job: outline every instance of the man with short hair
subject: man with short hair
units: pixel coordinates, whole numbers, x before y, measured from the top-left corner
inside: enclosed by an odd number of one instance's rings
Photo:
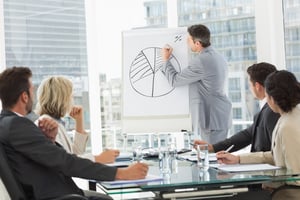
[[[228,71],[226,62],[223,56],[212,47],[210,41],[210,32],[208,28],[202,24],[199,24],[188,27],[188,36],[187,40],[190,50],[195,53],[193,57],[189,62],[188,66],[178,73],[171,62],[172,54],[172,47],[166,45],[162,50],[162,59],[164,62],[162,69],[163,74],[165,75],[170,85],[174,87],[185,85],[188,85],[189,89],[189,98],[190,110],[192,121],[192,130],[196,137],[198,136],[203,140],[213,143],[217,142],[226,138],[232,123],[231,114],[231,110],[232,106],[230,101],[226,94],[225,89]]]
[[[111,167],[85,159],[80,158],[75,155],[69,154],[62,148],[56,145],[53,140],[57,132],[57,126],[49,126],[43,127],[44,132],[32,122],[24,116],[31,111],[33,103],[34,90],[31,78],[32,74],[31,70],[26,67],[13,67],[5,69],[0,75],[0,98],[2,102],[3,109],[0,116],[0,141],[7,155],[8,161],[17,179],[20,183],[28,199],[49,199],[69,194],[77,194],[84,195],[84,192],[76,186],[71,177],[75,177],[105,181],[109,181],[117,179],[140,179],[146,177],[148,170],[148,166],[143,163],[138,163],[125,168],[119,168]]]

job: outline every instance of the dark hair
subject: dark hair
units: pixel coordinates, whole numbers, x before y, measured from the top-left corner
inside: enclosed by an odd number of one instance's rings
[[[257,82],[262,85],[264,85],[264,82],[269,74],[276,71],[276,67],[273,65],[269,63],[263,62],[255,64],[254,64],[248,67],[247,72],[250,78],[250,80],[253,84],[256,82]]]
[[[198,25],[193,25],[189,27],[188,28],[187,30],[190,35],[193,39],[195,41],[199,41],[202,45],[203,47],[207,47],[211,45],[210,40],[210,30],[205,26],[201,24],[196,24]]]
[[[17,103],[19,97],[21,93],[25,91],[29,93],[30,84],[29,82],[29,78],[31,78],[32,74],[31,70],[27,67],[11,67],[13,68],[8,68],[3,71],[0,75],[0,100],[1,98],[3,108],[6,109],[10,108]]]
[[[285,70],[279,70],[281,71],[274,72],[269,75],[266,80],[264,84],[265,84],[266,93],[273,98],[275,102],[284,112],[288,112],[292,110],[296,105],[300,103],[300,85],[293,73],[290,72]]]

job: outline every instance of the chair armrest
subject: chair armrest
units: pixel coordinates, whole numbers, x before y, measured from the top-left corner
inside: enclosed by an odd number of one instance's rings
[[[88,200],[88,197],[82,196],[83,195],[73,194],[68,194],[70,195],[65,195],[61,197],[58,197],[52,200]]]

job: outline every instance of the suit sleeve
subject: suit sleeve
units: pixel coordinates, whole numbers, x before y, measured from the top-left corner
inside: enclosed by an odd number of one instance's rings
[[[80,133],[76,131],[75,131],[73,143],[72,145],[74,153],[77,155],[81,155],[84,154],[86,147],[88,139],[88,133],[84,132],[84,134]]]
[[[251,144],[252,139],[252,135],[253,123],[251,126],[237,133],[231,137],[219,142],[215,144],[213,144],[214,151],[217,152],[223,150],[225,150],[232,145],[234,145],[234,147],[229,151],[232,152],[237,151]]]
[[[161,71],[166,77],[170,85],[174,87],[186,85],[200,80],[203,79],[204,74],[203,67],[200,61],[200,60],[194,59],[193,58],[190,62],[188,67],[184,68],[181,72],[177,72],[172,63],[171,63],[169,59],[163,66]]]
[[[67,176],[84,178],[89,179],[102,180],[114,180],[116,174],[117,168],[104,165],[103,164],[95,163],[87,159],[80,158],[75,155],[69,154],[63,149],[57,146],[45,137],[38,127],[37,127],[29,120],[23,117],[15,117],[12,121],[10,127],[8,141],[14,150],[18,152],[30,160],[48,168],[55,170]]]

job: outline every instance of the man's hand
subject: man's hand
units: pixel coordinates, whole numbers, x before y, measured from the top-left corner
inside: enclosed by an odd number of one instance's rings
[[[118,150],[112,149],[108,149],[104,151],[100,154],[96,156],[95,155],[95,160],[96,162],[106,164],[115,162],[116,157],[118,157],[120,153],[120,151]]]
[[[118,180],[128,180],[143,179],[145,178],[148,172],[148,165],[144,163],[135,163],[126,168],[118,168],[117,171],[115,179]]]
[[[47,138],[48,138],[53,142],[55,142],[55,139],[58,132],[58,124],[54,119],[47,117],[43,117],[38,119],[38,126]]]
[[[208,148],[209,152],[214,152],[214,149],[212,145],[203,140],[194,140],[193,146],[196,150],[196,147],[197,145],[208,144]]]
[[[167,43],[167,46],[166,44],[164,48],[163,46],[161,53],[163,61],[167,61],[170,57],[172,54],[173,48],[169,45]]]

